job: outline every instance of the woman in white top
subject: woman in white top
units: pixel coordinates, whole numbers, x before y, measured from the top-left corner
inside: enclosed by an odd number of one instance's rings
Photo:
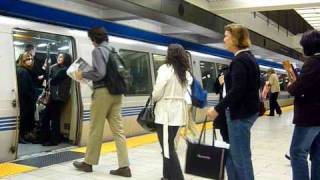
[[[183,47],[177,43],[169,45],[165,64],[159,68],[155,86],[152,93],[153,99],[156,103],[155,110],[155,118],[156,128],[163,155],[163,176],[162,180],[182,180],[184,179],[177,154],[176,154],[174,146],[174,139],[180,126],[185,125],[188,114],[187,103],[185,97],[188,88],[192,82],[192,77],[189,71],[190,68],[187,55]]]

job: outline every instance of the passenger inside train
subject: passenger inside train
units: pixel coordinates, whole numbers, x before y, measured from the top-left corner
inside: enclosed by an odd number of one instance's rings
[[[16,29],[13,36],[15,41],[20,43],[15,45],[15,55],[19,57],[17,61],[17,76],[20,110],[19,155],[24,155],[37,153],[69,146],[70,124],[72,118],[71,97],[71,79],[65,74],[72,61],[72,39],[69,37],[38,32]]]

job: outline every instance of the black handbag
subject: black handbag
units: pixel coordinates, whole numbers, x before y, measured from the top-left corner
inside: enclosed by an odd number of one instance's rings
[[[201,140],[204,139],[205,141],[205,128],[207,120],[207,117],[204,122],[200,136],[199,141],[195,143],[187,141],[187,147],[186,160],[185,173],[203,177],[211,179],[223,180],[224,178],[224,171],[226,159],[225,156],[225,150],[224,148],[220,148],[209,145],[201,144]]]
[[[152,101],[152,96],[150,96],[147,101],[145,106],[139,114],[137,118],[137,121],[141,127],[148,131],[150,131],[152,132],[156,130],[155,127],[155,118],[154,111],[155,105]]]

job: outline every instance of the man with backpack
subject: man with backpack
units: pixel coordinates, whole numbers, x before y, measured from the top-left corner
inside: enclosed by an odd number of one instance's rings
[[[108,76],[116,76],[121,79],[117,67],[114,62],[118,60],[118,55],[108,43],[108,36],[106,30],[102,27],[97,27],[89,30],[88,35],[92,42],[95,48],[92,52],[92,70],[87,72],[76,72],[76,78],[79,80],[85,78],[93,81],[93,89],[91,108],[91,116],[89,134],[84,162],[75,161],[73,164],[77,169],[86,172],[92,172],[92,165],[98,164],[104,129],[106,117],[107,119],[115,141],[117,151],[119,168],[115,170],[111,170],[110,174],[126,177],[131,177],[131,171],[129,167],[128,152],[126,143],[126,139],[123,128],[123,122],[120,116],[122,100],[122,95],[124,92],[123,86],[119,87],[119,84],[113,84],[108,81]],[[117,68],[111,70],[110,67]]]

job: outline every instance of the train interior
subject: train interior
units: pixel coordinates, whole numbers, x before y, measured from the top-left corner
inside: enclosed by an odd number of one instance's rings
[[[37,96],[39,97],[46,87],[48,80],[47,74],[49,69],[45,66],[48,62],[48,67],[56,63],[57,61],[57,56],[59,52],[69,53],[72,57],[73,53],[73,42],[72,38],[60,35],[51,34],[19,29],[15,29],[13,33],[15,61],[24,52],[27,44],[32,44],[35,48],[34,60],[33,67],[31,71],[34,75],[33,82],[36,88]],[[30,134],[28,141],[21,142],[20,137],[18,141],[18,150],[17,154],[18,158],[29,155],[57,150],[62,148],[66,148],[74,144],[76,140],[77,125],[78,121],[76,108],[78,107],[75,83],[72,81],[70,93],[70,96],[65,104],[64,104],[60,119],[61,143],[55,146],[43,146],[40,141],[41,137],[41,127],[46,110],[46,106],[36,102],[35,121],[35,127]],[[19,133],[19,127],[16,132]],[[17,114],[20,112],[17,109]],[[18,82],[16,86],[19,86]],[[20,106],[19,108],[25,108]]]

